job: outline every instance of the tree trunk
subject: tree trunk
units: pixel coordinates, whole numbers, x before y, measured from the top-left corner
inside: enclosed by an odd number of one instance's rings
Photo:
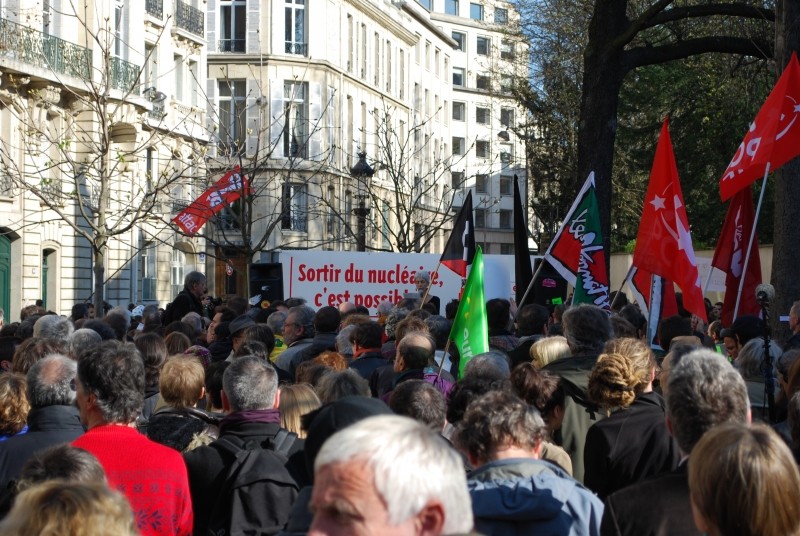
[[[94,288],[94,296],[95,318],[102,318],[104,315],[104,287],[106,247],[103,245],[93,249],[94,253],[93,258]]]
[[[788,314],[793,301],[800,299],[800,279],[797,267],[797,246],[800,242],[800,196],[800,158],[795,158],[775,173],[775,195],[773,263],[771,281],[776,290],[776,298],[771,310],[771,324],[774,337],[781,342],[789,336],[788,324],[779,322],[779,316]],[[776,7],[776,63],[780,73],[787,64],[793,51],[800,53],[800,4],[795,0],[781,0]]]
[[[627,0],[613,0],[609,2],[597,2],[589,29],[589,41],[584,54],[584,71],[577,148],[578,153],[577,176],[571,188],[576,194],[590,172],[594,171],[597,197],[600,212],[601,224],[606,251],[610,251],[612,178],[614,146],[617,129],[617,116],[620,89],[627,71],[621,47],[612,41],[623,32],[627,24],[626,13]]]

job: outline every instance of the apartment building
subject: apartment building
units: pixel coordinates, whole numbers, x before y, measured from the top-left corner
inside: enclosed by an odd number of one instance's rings
[[[77,3],[64,0],[21,0],[0,3],[0,238],[0,303],[8,321],[18,320],[21,308],[42,299],[46,308],[67,315],[74,303],[91,300],[98,285],[109,304],[167,303],[182,285],[184,271],[205,268],[203,241],[178,236],[167,224],[175,201],[193,197],[196,178],[203,175],[205,147],[208,141],[204,100],[206,54],[203,11],[198,0],[147,0],[140,2],[101,0]]]

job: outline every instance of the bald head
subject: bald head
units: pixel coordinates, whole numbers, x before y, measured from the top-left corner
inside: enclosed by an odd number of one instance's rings
[[[432,362],[435,349],[435,342],[431,336],[427,333],[418,331],[411,331],[404,336],[397,345],[395,365],[395,371],[423,369]]]

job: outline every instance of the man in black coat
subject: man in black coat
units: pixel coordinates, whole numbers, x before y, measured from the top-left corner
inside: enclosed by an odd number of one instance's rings
[[[205,316],[202,301],[203,295],[204,297],[208,290],[206,276],[202,273],[197,271],[193,271],[185,276],[184,283],[184,288],[176,297],[172,303],[168,305],[162,319],[162,324],[165,326],[172,322],[181,320],[184,316],[190,312],[197,312],[201,317]]]
[[[662,474],[624,488],[610,495],[606,500],[601,526],[601,536],[691,536],[700,534],[693,521],[688,482],[687,462],[693,448],[705,432],[718,425],[729,422],[746,423],[750,421],[749,399],[744,379],[722,356],[710,350],[700,349],[685,355],[677,363],[670,363],[667,394],[667,426],[677,442],[684,460],[675,471]]]
[[[206,534],[212,521],[211,515],[230,468],[234,462],[234,456],[219,442],[225,439],[237,444],[258,444],[268,449],[281,429],[280,423],[278,381],[275,369],[257,357],[251,356],[235,359],[223,374],[222,404],[227,416],[220,422],[218,439],[207,446],[202,446],[185,454],[194,512],[194,534]],[[300,488],[310,481],[305,465],[302,448],[302,440],[296,439],[288,452],[288,461],[285,466]],[[284,517],[270,520],[272,526],[283,526],[287,521],[290,508],[297,494],[288,489],[282,504],[272,506],[271,510]]]
[[[79,411],[75,405],[75,394],[74,379],[77,373],[77,362],[62,355],[55,354],[44,358],[33,365],[27,375],[27,391],[31,409],[28,416],[29,432],[11,438],[4,442],[0,442],[0,489],[5,489],[9,481],[17,479],[25,462],[34,454],[42,449],[62,443],[69,443],[85,433],[80,421]]]
[[[519,311],[516,317],[516,334],[520,341],[517,347],[507,352],[512,362],[512,369],[521,363],[531,362],[530,351],[531,346],[538,340],[546,335],[550,313],[546,307],[538,304],[530,304],[522,307]]]

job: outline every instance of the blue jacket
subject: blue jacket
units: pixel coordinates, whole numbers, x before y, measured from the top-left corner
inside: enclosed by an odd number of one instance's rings
[[[559,468],[545,461],[533,459],[517,458],[491,462],[470,473],[468,483],[477,532],[488,535],[525,535],[529,534],[579,536],[598,536],[603,512],[603,503],[585,487]]]

